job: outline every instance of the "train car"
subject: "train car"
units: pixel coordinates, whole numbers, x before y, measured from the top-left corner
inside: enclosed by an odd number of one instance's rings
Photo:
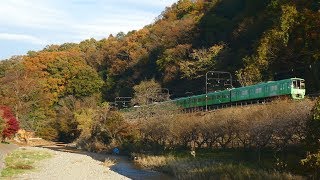
[[[203,95],[199,95],[186,97],[175,99],[173,102],[183,108],[185,108],[185,109],[198,107],[205,106],[205,94],[201,94]]]
[[[207,102],[208,100],[207,104],[208,106],[221,104],[225,104],[230,102],[230,90],[222,90],[224,91],[219,91],[208,93]],[[206,101],[205,103],[204,101],[204,106],[206,105]],[[205,101],[205,99],[203,100]]]
[[[303,79],[297,78],[290,78],[292,79],[288,79],[277,81],[271,81],[250,86],[248,86],[237,88],[231,90],[231,102],[244,101],[256,99],[262,99],[277,96],[290,96],[294,99],[303,99],[305,95],[305,83]]]
[[[223,90],[225,91],[221,91],[211,92],[207,94],[207,103],[206,100],[206,94],[192,96],[180,98],[173,100],[173,102],[183,108],[188,109],[188,108],[205,107],[207,104],[208,106],[215,105],[229,103],[230,101],[230,90]]]

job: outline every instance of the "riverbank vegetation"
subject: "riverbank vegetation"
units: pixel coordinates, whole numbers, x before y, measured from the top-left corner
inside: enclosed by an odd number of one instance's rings
[[[213,152],[209,155],[208,153],[203,152],[199,152],[201,157],[194,158],[187,154],[183,156],[181,154],[177,157],[173,157],[173,155],[158,156],[142,155],[136,161],[137,164],[143,167],[167,173],[179,179],[289,179],[304,179],[304,176],[294,175],[289,172],[285,171],[280,171],[275,169],[263,167],[256,161],[247,161],[249,160],[236,161],[240,158],[247,157],[249,153],[239,153],[239,150],[227,152],[224,150],[220,152]],[[271,158],[264,160],[271,160]]]
[[[21,148],[23,149],[16,150],[10,154],[5,158],[5,167],[1,172],[1,177],[8,178],[13,177],[19,174],[26,172],[26,171],[35,170],[35,164],[40,161],[53,156],[48,152],[42,150],[42,151],[29,150],[25,149]]]
[[[200,178],[201,174],[205,177],[211,176],[233,178],[250,178],[271,179],[275,178],[286,179],[294,178],[298,179],[309,176],[317,177],[318,166],[317,154],[307,155],[307,151],[312,152],[308,143],[311,130],[309,124],[318,105],[312,100],[295,101],[286,99],[272,101],[272,103],[222,109],[208,113],[200,112],[192,114],[185,114],[173,108],[166,106],[161,111],[161,105],[147,106],[134,109],[136,111],[116,113],[109,109],[104,109],[105,115],[93,116],[99,127],[90,126],[86,134],[91,136],[81,136],[78,140],[78,147],[92,151],[101,152],[111,152],[117,146],[122,154],[130,154],[136,160],[135,162],[143,167],[162,171],[179,178]],[[104,116],[107,121],[101,124]],[[231,171],[222,171],[224,167]],[[314,133],[312,137],[319,138]],[[102,111],[95,111],[98,115]],[[190,154],[194,150],[194,157]],[[232,173],[233,169],[239,171]],[[149,113],[140,113],[145,111]],[[199,166],[192,166],[198,164]]]
[[[314,156],[309,156],[307,160],[303,160],[306,156],[306,151],[311,147],[306,144],[308,140],[307,135],[309,131],[308,124],[310,120],[314,101],[307,100],[298,102],[287,100],[280,100],[269,104],[257,105],[242,107],[238,107],[223,109],[211,113],[179,114],[171,116],[165,116],[161,115],[147,120],[142,120],[141,127],[140,146],[135,149],[138,153],[133,155],[137,157],[137,163],[144,167],[164,171],[182,179],[195,178],[200,178],[202,173],[207,174],[202,178],[214,177],[215,172],[218,178],[224,177],[231,178],[289,179],[293,178],[298,179],[309,175],[319,170],[318,167],[311,168],[315,166],[304,162],[317,163]],[[229,168],[230,172],[228,171],[218,170],[223,167]],[[191,155],[191,151],[195,151],[195,158]],[[198,166],[190,166],[193,164],[198,164]],[[239,170],[232,173],[232,170]],[[186,171],[181,171],[184,167]]]

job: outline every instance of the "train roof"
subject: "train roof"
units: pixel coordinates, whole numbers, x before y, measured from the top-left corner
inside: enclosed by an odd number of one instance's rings
[[[291,80],[289,81],[296,80],[305,80],[301,78],[287,78],[289,79],[285,79],[274,81],[261,82],[259,83],[247,86],[244,86],[236,88],[234,89],[243,89],[249,87],[257,86],[265,84],[269,84],[279,82],[283,82],[287,81]]]
[[[296,80],[305,80],[302,78],[291,78],[289,79]]]
[[[262,83],[276,82],[281,81],[294,80],[305,80],[301,78],[287,78],[289,79],[285,79],[273,81],[261,82]]]

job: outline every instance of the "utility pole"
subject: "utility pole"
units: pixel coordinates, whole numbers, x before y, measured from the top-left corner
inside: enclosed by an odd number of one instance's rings
[[[206,111],[208,111],[208,83],[209,85],[208,80],[208,75],[211,75],[215,77],[213,78],[209,78],[215,80],[218,82],[219,85],[220,81],[224,81],[224,86],[229,85],[231,89],[232,87],[233,89],[232,80],[232,76],[230,72],[220,71],[208,71],[206,74],[205,86],[206,88]],[[225,82],[230,82],[230,84],[229,84]],[[214,76],[215,75],[217,76]]]

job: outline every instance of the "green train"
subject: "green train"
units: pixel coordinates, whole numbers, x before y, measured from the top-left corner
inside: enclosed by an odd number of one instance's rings
[[[188,97],[178,98],[171,101],[184,109],[193,109],[197,108],[202,109],[206,107],[213,107],[222,105],[229,104],[252,101],[258,101],[280,96],[289,96],[293,99],[303,99],[305,96],[305,83],[304,79],[298,78],[291,78],[277,81],[273,81],[265,82],[254,85],[236,88],[220,91],[212,92],[205,94],[197,95]]]

